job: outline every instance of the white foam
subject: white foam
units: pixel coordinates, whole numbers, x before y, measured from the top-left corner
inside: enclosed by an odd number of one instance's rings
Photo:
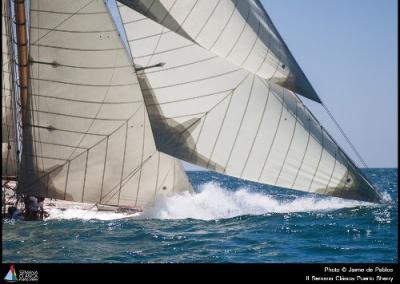
[[[204,220],[210,220],[228,218],[244,215],[260,215],[272,213],[310,212],[315,211],[330,211],[345,208],[351,208],[361,206],[377,206],[370,203],[343,199],[332,197],[323,197],[319,198],[311,197],[299,197],[290,201],[280,200],[276,197],[263,193],[253,192],[246,188],[241,188],[235,191],[228,190],[213,182],[202,184],[198,193],[190,194],[186,192],[182,194],[164,198],[159,198],[153,207],[144,211],[145,212],[128,215],[121,213],[107,212],[92,210],[87,210],[76,207],[63,210],[53,208],[49,209],[50,217],[47,219],[79,219],[88,220],[92,219],[103,220],[110,220],[130,218],[143,219],[185,219],[190,218]]]
[[[385,203],[392,203],[393,200],[392,199],[388,192],[383,191],[381,192],[382,194],[382,198]]]
[[[227,218],[243,215],[259,215],[271,213],[278,213],[301,212],[316,211],[335,210],[343,208],[350,208],[360,206],[375,206],[370,203],[342,199],[331,197],[318,198],[310,197],[300,197],[290,201],[283,201],[267,194],[252,192],[245,188],[241,188],[236,191],[230,191],[219,186],[218,184],[210,182],[202,185],[199,192],[194,194],[186,193],[166,198],[158,199],[154,207],[143,212],[140,218],[171,219],[184,219],[189,218],[205,220],[209,220]]]
[[[93,219],[100,220],[110,220],[130,218],[134,216],[138,216],[138,213],[129,215],[122,213],[107,212],[94,210],[88,210],[77,208],[70,208],[62,210],[57,208],[52,208],[48,210],[50,215],[46,220],[63,219],[76,219],[89,220]]]

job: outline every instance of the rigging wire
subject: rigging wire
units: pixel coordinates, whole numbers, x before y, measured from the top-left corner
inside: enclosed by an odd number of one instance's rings
[[[333,122],[347,142],[357,157],[361,162],[363,166],[367,169],[371,168],[367,165],[367,163],[366,162],[356,148],[344,131],[343,129],[330,111],[324,102],[321,102],[321,104]]]

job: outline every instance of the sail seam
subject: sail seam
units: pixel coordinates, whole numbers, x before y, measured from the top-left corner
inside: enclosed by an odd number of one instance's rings
[[[70,166],[70,161],[68,161],[67,171],[66,176],[65,185],[64,194],[64,198],[62,199],[66,200],[66,197],[68,185],[68,181]]]
[[[78,132],[78,133],[82,134],[95,135],[104,137],[104,138],[100,140],[90,147],[86,149],[89,150],[97,146],[102,143],[102,142],[107,141],[106,154],[107,157],[108,142],[109,138],[110,137],[124,125],[126,124],[124,123],[123,123],[111,133],[107,135],[93,134],[86,132]],[[40,180],[41,179],[47,175],[49,175],[60,168],[64,166],[68,163],[68,164],[72,161],[84,154],[87,151],[83,151],[71,159],[67,159],[65,164],[63,164],[49,171],[43,175],[39,177],[29,185],[26,186],[29,187],[33,186],[36,182],[36,180]],[[140,109],[140,106],[135,112],[129,119],[132,119],[137,113]],[[58,129],[56,130],[71,132],[76,132],[78,131],[71,131]],[[34,126],[35,127],[42,128],[46,128],[47,130],[47,127],[38,126]],[[103,184],[104,176],[104,171],[103,174],[102,182]],[[32,126],[32,125],[27,124],[27,126]],[[104,170],[106,168],[103,168],[103,172]]]
[[[147,16],[148,14],[148,13],[153,6],[156,1],[159,1],[157,0],[152,0],[151,4],[146,8],[146,10],[143,14]]]
[[[56,83],[69,85],[78,86],[92,87],[107,88],[113,87],[130,86],[137,85],[137,83],[116,84],[111,85],[95,84],[87,84],[71,82],[67,82],[63,81],[46,79],[42,79],[31,77],[31,80],[34,80],[44,82]]]
[[[167,85],[158,87],[156,87],[149,89],[141,89],[144,91],[155,90],[167,88],[178,86],[202,81],[215,78],[220,77],[234,73],[239,71],[243,71],[243,69],[241,68],[219,74],[217,75],[211,76],[194,80],[184,82],[180,83]]]
[[[221,2],[221,0],[218,0],[217,4],[214,7],[210,14],[207,18],[198,32],[194,37],[194,39],[195,42],[200,35],[209,22],[209,21],[215,12]]]
[[[137,59],[142,59],[150,56],[162,54],[167,53],[171,51],[174,51],[182,49],[189,47],[193,47],[194,45],[193,43],[189,43],[191,44],[180,46],[178,47],[165,50],[154,53],[147,54],[134,57],[135,61]],[[166,34],[165,32],[164,34]]]
[[[198,137],[197,135],[196,141],[193,148],[191,152],[190,160],[187,162],[190,162],[193,158],[193,157],[197,151],[197,147],[200,137],[202,133],[205,122],[205,117],[201,119],[202,121],[201,128],[200,126]],[[187,129],[189,129],[188,127]]]
[[[107,12],[85,12],[81,13],[77,12],[67,12],[55,11],[36,9],[31,9],[33,8],[29,9],[33,12],[45,13],[54,14],[69,15],[73,16],[78,15],[96,15],[107,14]],[[86,5],[86,6],[79,9],[80,11],[93,1],[92,1]]]
[[[146,120],[146,109],[144,106],[143,115],[143,127],[142,138],[143,136],[142,143],[141,160],[141,164],[143,164],[144,152],[145,138]],[[142,174],[142,167],[140,167],[139,172],[138,184],[137,189],[135,201],[135,206],[137,206],[137,203],[140,190],[140,185]]]
[[[180,33],[178,32],[182,29],[183,31],[185,30],[181,28],[183,27],[183,26],[186,21],[191,14],[198,3],[198,0],[196,0],[194,4],[188,13],[185,17],[183,21],[179,24],[178,29],[174,32]]]
[[[86,154],[86,158],[85,165],[84,175],[83,184],[82,193],[81,202],[85,201],[84,200],[84,196],[86,183],[87,172],[88,166],[88,161],[89,153],[90,149],[89,148],[86,152],[85,150]]]
[[[57,160],[66,162],[64,161],[71,161],[68,159],[64,159],[55,157],[51,157],[47,156],[39,155],[24,153],[23,156],[24,157],[34,157],[42,159]]]
[[[54,27],[54,29],[58,27],[70,19],[80,11],[88,6],[95,1],[93,0],[92,0],[80,8],[75,12],[70,14],[70,16],[63,20],[58,24]],[[50,30],[45,34],[30,44],[32,45],[34,44],[45,37],[53,31]],[[32,7],[31,9],[31,13],[33,11]]]
[[[128,25],[134,23],[135,23],[149,19],[146,17],[144,17],[142,18],[130,21],[125,22],[121,22],[125,25]]]
[[[261,125],[264,119],[266,112],[267,107],[269,102],[270,92],[271,94],[270,88],[268,88],[268,92],[266,101],[263,108],[262,115],[260,116],[260,120],[257,127],[256,134],[253,140],[245,161],[244,166],[241,172],[240,177],[241,178],[246,168],[251,154],[253,150],[254,146],[259,134]]]
[[[228,58],[233,51],[237,45],[237,44],[241,38],[244,31],[247,26],[248,26],[247,23],[250,13],[250,8],[248,5],[248,10],[246,18],[244,21],[244,24],[242,29],[238,36],[233,45],[229,51],[229,52],[223,57]]]
[[[76,51],[87,52],[96,52],[109,51],[122,50],[125,48],[115,48],[109,47],[111,48],[95,49],[91,49],[87,48],[83,49],[81,48],[67,47],[51,45],[39,44],[30,44],[31,47],[36,47],[40,48],[40,47],[57,49],[64,50]]]
[[[311,118],[308,112],[306,112],[307,116],[308,116],[307,121],[308,119],[308,135],[306,147],[304,151],[304,153],[299,166],[295,177],[291,186],[291,188],[292,190],[296,182],[299,175],[301,169],[303,165],[305,157],[307,153],[310,140],[311,134]],[[303,106],[304,108],[304,105]]]
[[[96,104],[112,105],[125,104],[132,104],[143,103],[143,100],[130,101],[122,102],[110,102],[94,101],[90,101],[73,99],[60,97],[56,97],[44,95],[35,94],[31,94],[31,96],[35,96],[45,98],[60,100],[83,103]]]
[[[100,198],[99,203],[102,203],[103,193],[104,185],[104,181],[106,169],[108,153],[109,137],[109,135],[106,140],[106,143],[105,156],[103,165],[102,180],[100,194]]]
[[[162,70],[158,70],[146,72],[146,74],[151,74],[155,73],[164,72],[169,70],[178,69],[182,67],[185,67],[205,62],[210,61],[214,59],[219,59],[219,57],[217,56],[213,56],[208,58],[202,59],[188,63],[171,67],[167,68],[163,68]]]
[[[274,144],[277,133],[279,129],[282,117],[284,107],[284,103],[285,91],[283,88],[282,90],[283,96],[282,94],[281,109],[279,119],[275,130],[274,135],[268,150],[267,155],[265,159],[258,178],[257,181],[260,181],[261,178],[265,169],[265,167],[268,161],[271,151],[272,148]]]
[[[149,35],[141,37],[136,38],[132,38],[128,40],[128,42],[132,42],[139,41],[153,37],[155,37],[159,36],[163,34],[169,34],[174,32],[170,30],[168,30],[165,32],[163,32],[165,28],[164,27],[160,27],[162,28],[162,31],[159,33]]]
[[[228,111],[229,111],[233,96],[234,91],[233,89],[230,93],[230,96],[229,101],[224,113],[221,124],[219,128],[218,133],[215,140],[213,144],[213,147],[208,160],[207,165],[206,167],[208,168],[210,164],[210,160],[211,162],[212,160],[216,146],[218,142],[221,132],[224,126],[225,121]]]
[[[256,34],[255,40],[250,49],[247,55],[242,61],[240,64],[240,66],[243,66],[247,61],[250,55],[251,53],[252,55],[255,46],[259,39],[259,32],[261,24],[261,21],[258,20],[258,26]]]
[[[297,117],[298,109],[298,104],[296,100],[296,105],[295,116],[291,116],[295,119],[295,122],[291,137],[288,148],[285,155],[283,162],[278,175],[275,181],[275,184],[277,184],[281,175],[283,169],[286,163],[287,158],[292,145],[293,140],[295,132],[296,132],[297,123],[298,121]]]
[[[231,0],[234,1],[234,6],[231,14],[228,19],[225,23],[222,29],[215,40],[212,45],[208,48],[206,49],[212,50],[213,48],[219,40],[222,35],[223,34],[231,19],[236,10],[236,7],[238,0]]]
[[[81,147],[70,145],[63,144],[50,142],[40,141],[36,140],[32,140],[33,142],[46,144],[56,146],[67,147],[71,148],[75,148],[87,150],[87,148]]]
[[[158,184],[160,172],[159,167],[160,169],[160,152],[157,152],[158,156],[157,157],[157,173],[155,187],[153,200],[153,204],[155,203],[157,191],[158,191]]]
[[[39,27],[31,26],[30,29],[39,30],[49,31],[53,32],[70,33],[82,34],[101,33],[112,33],[116,30],[111,29],[109,30],[95,30],[91,31],[73,30],[55,29],[47,28],[43,27]]]
[[[329,179],[327,185],[325,189],[324,194],[326,194],[326,192],[331,182],[333,175],[334,171],[335,173],[336,164],[337,148],[335,149],[334,158],[334,165]]]
[[[230,92],[234,89],[229,89],[221,91],[220,91],[198,96],[188,98],[180,99],[172,101],[163,102],[159,103],[150,103],[145,105],[149,107],[154,106],[159,106],[163,105],[176,103],[198,99],[202,99],[203,98],[217,95],[222,94],[228,92]],[[152,95],[148,95],[144,94],[144,96],[147,96],[152,97]]]
[[[237,140],[241,130],[244,119],[247,113],[248,106],[253,93],[253,89],[256,76],[253,73],[252,77],[252,81],[249,93],[244,111],[237,131],[236,132],[234,141],[229,154],[228,159],[224,167],[224,172],[226,172],[226,170],[230,162],[232,154],[236,145]]]
[[[35,111],[38,113],[51,114],[51,115],[68,117],[75,118],[91,120],[96,119],[94,120],[109,121],[126,121],[126,118],[119,118],[121,119],[115,118],[106,118],[92,117],[88,117],[75,115],[59,113],[46,111],[38,110]]]
[[[119,189],[117,205],[118,203],[118,206],[120,202],[120,198],[122,186],[123,175],[125,166],[126,151],[127,145],[128,127],[128,120],[126,123],[125,133],[124,148],[123,157],[121,173],[120,180],[120,185]]]
[[[105,121],[126,121],[126,118],[108,118],[92,117],[84,116],[69,114],[55,112],[40,110],[36,110],[37,113],[42,113],[49,114],[57,116],[73,117],[74,118],[84,119],[93,120],[93,119]]]
[[[228,97],[230,94],[230,98],[226,109],[223,117],[221,125],[219,128],[217,136],[213,146],[212,151],[208,160],[207,167],[209,167],[210,162],[212,159],[213,154],[214,156],[215,149],[219,139],[222,129],[224,126],[225,121],[228,111],[229,111],[232,99],[235,92],[238,88],[249,76],[249,74],[243,78],[237,85],[236,87],[232,89],[230,93],[227,94]],[[252,85],[253,86],[255,78],[254,76],[253,79]],[[252,89],[253,88],[251,86],[251,88],[250,93]]]
[[[151,155],[145,160],[141,163],[129,173],[128,174],[123,181],[122,187],[124,187],[126,183],[134,177],[138,172],[150,159],[154,153]],[[106,198],[110,193],[115,192],[110,196],[109,196],[107,200],[104,203],[108,202],[119,192],[115,190],[118,189],[119,183],[119,181],[117,184],[111,187],[110,191],[107,192],[103,197],[103,202],[105,197]]]
[[[321,161],[324,149],[323,145],[324,143],[324,134],[322,130],[321,131],[321,151],[317,165],[316,169],[313,176],[311,180],[311,182],[308,189],[308,193],[311,190],[313,182],[314,182],[315,177],[317,174],[319,168],[320,162]]]
[[[171,171],[171,167],[169,167],[167,172],[159,186],[158,185],[156,193],[157,192],[158,192],[161,187],[167,179]],[[156,194],[154,195],[154,199],[153,203],[155,202],[156,198]]]

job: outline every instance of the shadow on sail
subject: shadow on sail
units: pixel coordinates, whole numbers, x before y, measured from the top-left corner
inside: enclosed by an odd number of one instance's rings
[[[295,92],[316,101],[321,102],[279,35],[268,16],[257,1],[216,1],[215,6],[202,2],[175,1],[171,2],[159,0],[151,2],[122,0],[118,7],[134,61],[140,69],[138,73],[157,148],[164,153],[220,173],[248,180],[297,190],[371,202],[381,202],[380,195],[302,102]],[[158,68],[145,68],[142,66],[154,66],[161,62],[164,64]]]
[[[117,208],[130,208],[139,212],[152,204],[157,196],[175,194],[192,189],[187,177],[178,160],[156,150],[143,98],[132,63],[106,6],[103,1],[56,1],[32,0],[30,4],[29,49],[29,92],[23,114],[23,146],[20,176],[17,191],[20,195],[37,198],[45,197],[77,202],[99,204],[100,209],[107,205]]]

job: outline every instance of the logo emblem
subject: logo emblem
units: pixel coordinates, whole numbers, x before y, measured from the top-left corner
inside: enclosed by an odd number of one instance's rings
[[[14,265],[11,265],[10,269],[4,279],[7,282],[14,282],[18,281],[14,267]]]

